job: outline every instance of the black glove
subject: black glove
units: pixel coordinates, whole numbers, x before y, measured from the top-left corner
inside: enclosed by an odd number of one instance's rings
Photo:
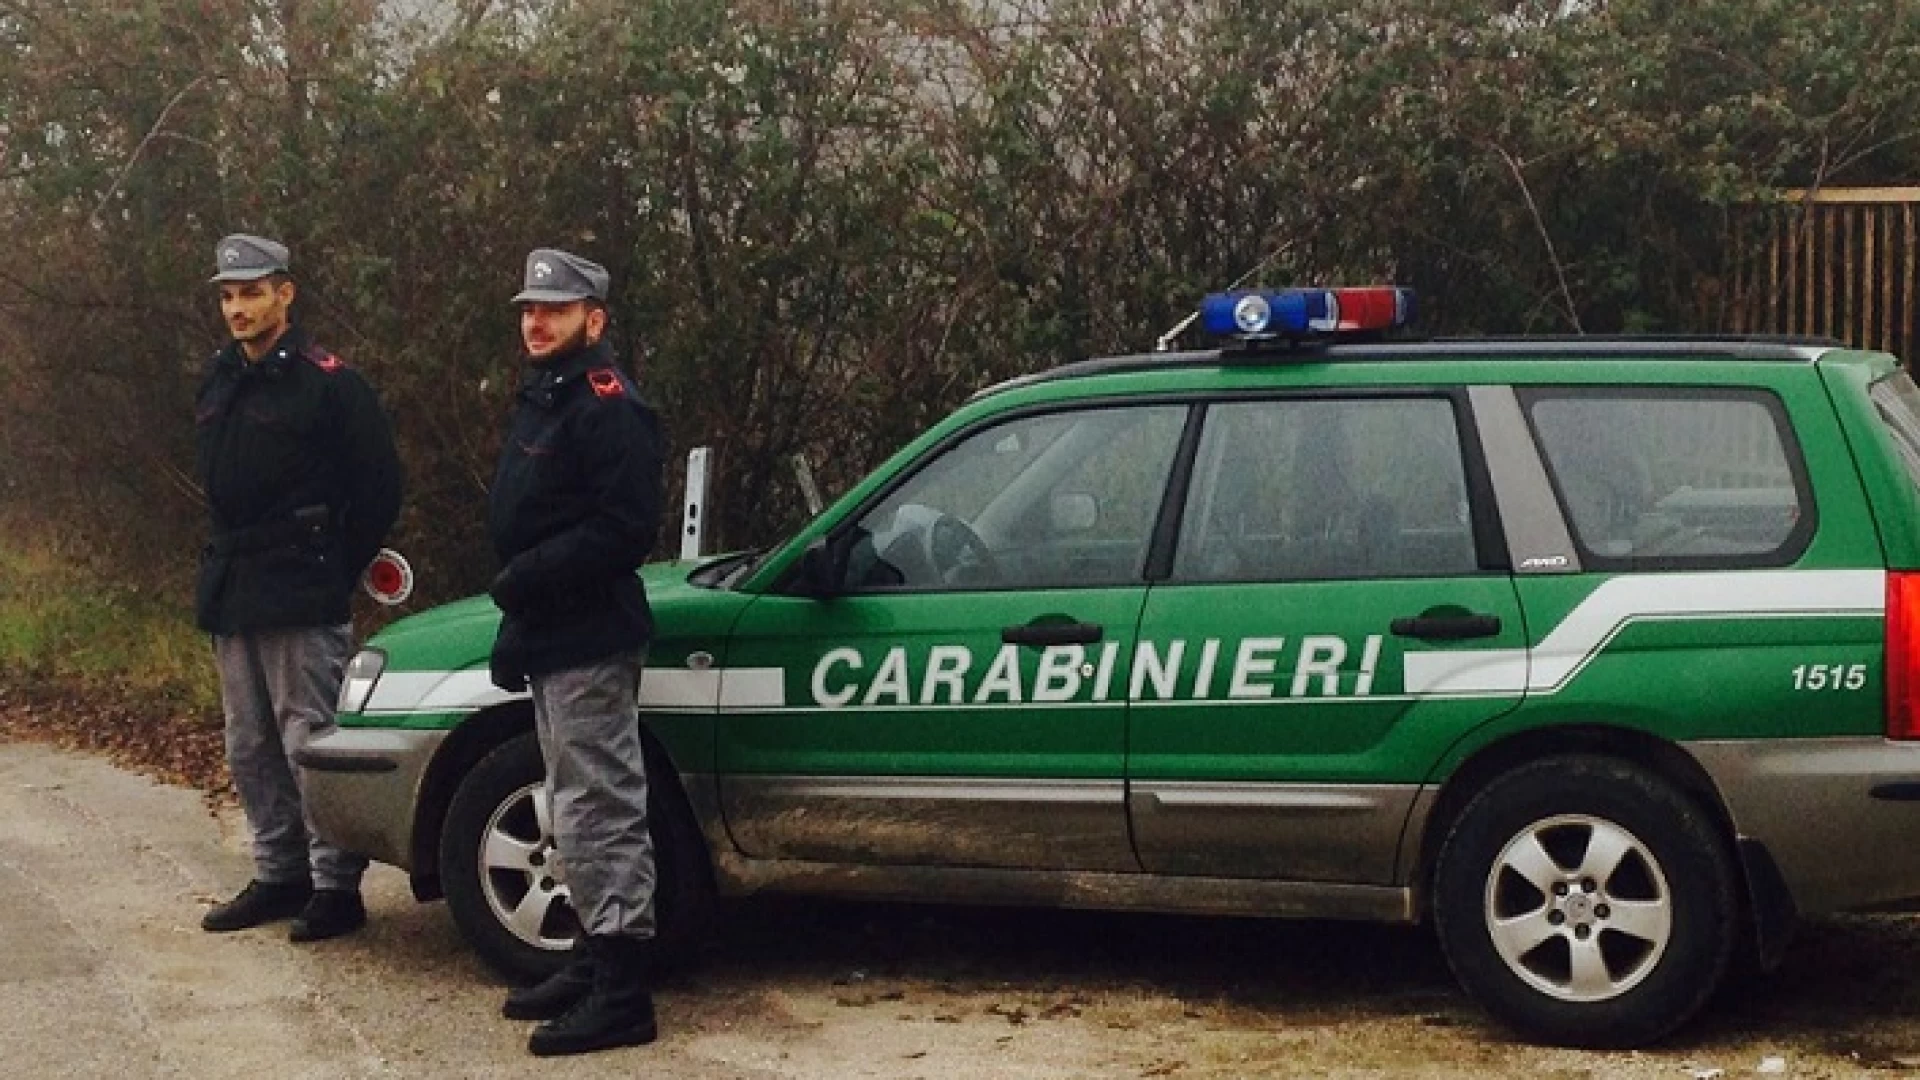
[[[510,693],[518,693],[529,688],[529,680],[524,669],[524,645],[519,641],[525,629],[509,614],[500,622],[489,658],[490,679],[494,685]]]
[[[529,687],[529,682],[525,676],[517,673],[507,672],[496,666],[491,669],[491,680],[496,687],[509,693],[520,693],[526,691]]]
[[[529,688],[529,680],[523,671],[518,670],[518,666],[503,662],[501,650],[496,648],[490,659],[490,678],[493,684],[502,690],[512,693],[523,692]]]

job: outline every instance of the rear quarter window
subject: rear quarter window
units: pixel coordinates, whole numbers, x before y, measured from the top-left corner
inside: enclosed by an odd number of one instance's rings
[[[1875,381],[1869,386],[1869,396],[1882,422],[1892,436],[1901,461],[1916,489],[1920,489],[1920,389],[1905,370],[1897,370]]]
[[[1710,388],[1579,388],[1527,389],[1521,399],[1573,537],[1587,568],[1598,570],[1742,568],[1785,565],[1798,558],[1811,538],[1815,516],[1802,456],[1779,400],[1766,391]]]

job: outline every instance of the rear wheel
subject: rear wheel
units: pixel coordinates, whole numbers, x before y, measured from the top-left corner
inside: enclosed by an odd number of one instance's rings
[[[450,804],[439,844],[440,875],[449,910],[463,935],[485,962],[514,982],[536,982],[562,967],[579,926],[561,865],[555,857],[550,817],[543,793],[544,766],[535,737],[529,732],[511,739],[486,755],[462,780]],[[711,909],[712,887],[699,834],[658,761],[648,755],[649,819],[656,859],[657,963],[680,959],[696,939]]]
[[[1725,974],[1738,932],[1737,871],[1710,815],[1675,788],[1642,768],[1614,759],[1581,754],[1531,762],[1495,780],[1468,804],[1445,839],[1434,873],[1433,916],[1440,940],[1457,978],[1492,1014],[1530,1037],[1568,1046],[1623,1048],[1644,1045],[1671,1032],[1694,1015],[1716,990]]]

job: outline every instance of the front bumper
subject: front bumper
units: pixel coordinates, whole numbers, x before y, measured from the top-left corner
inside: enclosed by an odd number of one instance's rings
[[[412,872],[412,842],[422,778],[447,732],[340,727],[312,741],[294,757],[305,773],[304,798],[311,825],[323,840],[362,855]]]
[[[1920,783],[1920,743],[1895,742],[1877,738],[1832,738],[1690,742],[1684,745],[1713,777],[1740,837],[1765,846],[1800,914],[1897,906],[1920,898],[1920,802],[1906,796]]]

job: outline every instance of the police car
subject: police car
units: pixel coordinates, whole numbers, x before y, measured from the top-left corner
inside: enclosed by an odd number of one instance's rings
[[[652,565],[642,571],[660,628],[640,690],[660,858],[663,947],[686,943],[719,896],[763,892],[1431,923],[1460,983],[1497,1018],[1535,1040],[1617,1048],[1657,1040],[1693,1016],[1735,965],[1777,962],[1797,915],[1900,905],[1920,891],[1920,391],[1893,357],[1800,339],[1396,340],[1413,298],[1399,289],[1253,291],[1210,298],[1202,312],[1220,347],[1081,361],[987,389],[908,446],[787,541],[761,553]],[[498,614],[484,595],[399,621],[352,661],[335,732],[307,751],[311,811],[323,835],[408,871],[420,898],[442,897],[479,953],[515,978],[550,971],[577,927],[549,838],[528,701],[492,688],[486,666]]]

